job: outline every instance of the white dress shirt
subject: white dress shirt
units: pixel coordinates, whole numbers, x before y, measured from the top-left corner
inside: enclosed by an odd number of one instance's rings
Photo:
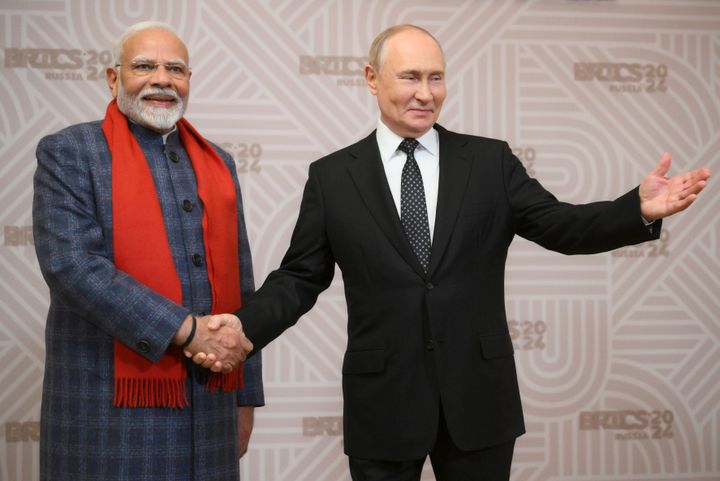
[[[426,202],[431,240],[432,242],[435,221],[438,192],[439,174],[439,143],[438,132],[434,129],[430,129],[427,133],[416,139],[419,143],[414,155],[422,176]],[[403,138],[393,132],[379,120],[376,135],[378,147],[388,183],[399,217],[401,210],[401,180],[402,172],[406,159],[406,154],[398,149]]]

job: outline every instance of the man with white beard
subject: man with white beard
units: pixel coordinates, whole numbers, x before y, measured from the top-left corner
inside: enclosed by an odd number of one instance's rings
[[[46,327],[46,355],[41,418],[40,467],[41,480],[239,480],[238,459],[246,451],[253,423],[253,408],[264,404],[259,355],[244,363],[246,353],[252,348],[233,312],[254,289],[252,267],[239,184],[233,160],[228,154],[206,140],[182,117],[187,106],[191,73],[187,48],[167,24],[145,22],[132,26],[119,39],[106,75],[113,98],[103,120],[75,125],[43,138],[38,145],[33,210],[35,244],[40,267],[49,287],[51,300]],[[211,370],[196,366],[184,357],[183,349],[189,354],[209,351],[217,360]],[[224,325],[218,332],[206,329],[211,318]]]

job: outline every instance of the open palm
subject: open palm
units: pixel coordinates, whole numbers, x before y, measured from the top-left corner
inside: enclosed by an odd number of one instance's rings
[[[672,215],[685,209],[697,199],[697,194],[704,188],[710,175],[709,169],[702,168],[671,177],[665,177],[671,165],[671,156],[666,152],[662,156],[657,165],[643,180],[639,188],[641,214],[645,219],[650,221],[660,219]]]

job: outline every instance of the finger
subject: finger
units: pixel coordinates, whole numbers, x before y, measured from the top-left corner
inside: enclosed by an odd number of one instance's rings
[[[214,354],[210,353],[212,354],[207,354],[207,356],[205,360],[201,365],[205,368],[210,368],[217,362],[217,358]]]
[[[681,200],[692,194],[697,194],[703,190],[707,184],[706,180],[699,178],[694,178],[692,173],[686,173],[678,178],[677,181],[673,182],[673,190],[672,194],[679,200]]]
[[[216,361],[206,360],[202,365],[202,367],[212,370],[215,365],[219,363]]]
[[[244,362],[247,358],[247,351],[241,349],[237,351],[236,352],[235,354],[239,361],[239,363],[240,363]]]
[[[665,177],[665,176],[669,170],[671,163],[671,158],[669,152],[664,152],[653,171],[650,174],[661,177]]]
[[[195,364],[199,364],[200,365],[206,360],[207,356],[204,352],[200,352],[193,355],[192,354],[192,359]]]
[[[693,194],[697,194],[702,191],[705,187],[707,183],[703,180],[704,181],[699,181],[689,185],[684,188],[682,192],[682,196],[685,197],[689,196]]]
[[[216,361],[213,365],[208,368],[213,372],[217,373],[221,373],[225,372],[224,367],[224,363],[220,362],[221,361]]]
[[[252,342],[245,336],[243,336],[240,341],[240,348],[247,353],[251,352],[254,348],[254,346]]]
[[[705,168],[700,168],[694,170],[690,172],[691,176],[691,179],[696,182],[703,181],[707,181],[709,178],[711,174],[709,169]]]

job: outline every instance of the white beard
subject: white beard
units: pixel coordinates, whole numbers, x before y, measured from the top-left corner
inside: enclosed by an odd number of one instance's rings
[[[167,131],[171,130],[184,114],[187,107],[187,98],[182,98],[173,90],[169,88],[146,87],[141,92],[134,96],[128,95],[125,91],[122,82],[119,82],[117,100],[119,110],[132,120],[143,126],[159,131]],[[143,105],[142,98],[149,95],[161,95],[172,96],[176,101],[172,107],[155,107]]]

